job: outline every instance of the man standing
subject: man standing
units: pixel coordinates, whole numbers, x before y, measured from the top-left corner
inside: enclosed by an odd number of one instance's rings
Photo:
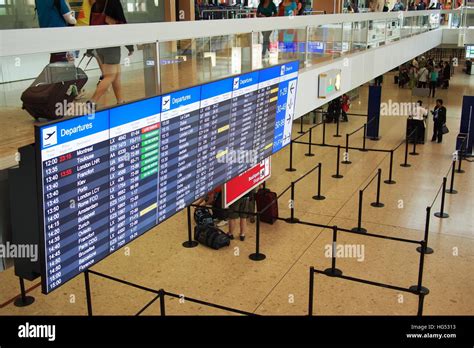
[[[443,133],[442,130],[446,122],[446,109],[443,105],[443,100],[441,99],[437,99],[436,101],[436,105],[434,109],[434,111],[432,111],[434,123],[433,134],[431,141],[433,142],[437,140],[438,144],[442,142]]]
[[[393,7],[392,11],[403,11],[404,9],[404,7],[403,2],[402,4],[400,0],[397,0]]]

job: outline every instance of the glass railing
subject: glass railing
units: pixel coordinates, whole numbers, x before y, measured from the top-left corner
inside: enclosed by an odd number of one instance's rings
[[[21,109],[28,97],[24,93],[30,85],[45,86],[60,82],[65,86],[57,92],[65,94],[72,107],[57,113],[65,115],[77,115],[83,112],[81,106],[87,101],[93,101],[100,108],[109,107],[117,103],[128,102],[200,84],[297,59],[302,69],[339,58],[345,55],[374,48],[438,28],[441,18],[439,11],[425,11],[418,13],[377,13],[350,15],[322,15],[297,17],[290,21],[285,18],[226,20],[218,21],[220,30],[214,29],[217,23],[207,26],[209,22],[164,23],[111,26],[99,29],[105,37],[101,35],[92,36],[81,29],[97,30],[93,28],[34,29],[26,34],[24,30],[2,31],[5,44],[0,47],[0,117],[21,117],[26,123],[29,119],[26,111]],[[49,38],[40,54],[35,47],[19,46],[21,42],[38,41],[43,37]],[[77,66],[84,70],[88,80],[78,78]],[[52,52],[55,59],[66,60],[48,66]],[[130,55],[126,45],[132,45],[134,53]],[[54,52],[45,51],[51,45],[55,45]],[[129,39],[133,36],[138,38],[143,36],[142,41]],[[3,134],[2,137],[15,137],[15,134]],[[182,32],[172,29],[185,26]],[[5,139],[0,139],[1,145]]]

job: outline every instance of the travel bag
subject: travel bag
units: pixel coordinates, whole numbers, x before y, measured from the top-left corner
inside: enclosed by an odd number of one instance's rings
[[[223,247],[230,245],[230,239],[228,235],[217,227],[210,225],[196,225],[194,229],[194,239],[200,243],[213,249],[217,250]]]
[[[278,216],[278,209],[277,194],[265,188],[263,188],[258,190],[255,197],[257,206],[257,211],[261,213],[260,216],[260,221],[267,223],[272,224],[277,220]],[[261,210],[266,209],[263,211]]]
[[[64,116],[67,108],[63,106],[73,102],[77,95],[82,89],[88,80],[86,73],[79,67],[84,59],[83,56],[77,68],[73,63],[63,62],[51,63],[47,65],[33,83],[21,95],[22,106],[34,119],[44,118],[50,120],[58,119]],[[92,58],[91,56],[84,70],[86,69]]]
[[[199,207],[195,209],[194,216],[195,223],[198,225],[204,225],[202,226],[210,225],[214,225],[214,222],[213,217],[209,209],[205,207]]]

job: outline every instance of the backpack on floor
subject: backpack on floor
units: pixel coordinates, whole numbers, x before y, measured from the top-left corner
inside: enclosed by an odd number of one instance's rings
[[[194,239],[200,243],[213,249],[217,250],[223,247],[230,245],[230,239],[228,235],[218,228],[214,226],[210,225],[196,225],[194,231]]]
[[[194,220],[197,225],[205,226],[208,225],[214,225],[214,222],[213,217],[209,209],[205,207],[200,207],[195,209],[194,216]]]

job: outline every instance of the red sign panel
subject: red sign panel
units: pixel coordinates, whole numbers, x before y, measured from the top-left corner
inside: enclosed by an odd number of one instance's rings
[[[270,177],[271,173],[271,162],[269,157],[243,173],[236,177],[232,179],[224,185],[224,205],[226,208],[250,191],[265,181]]]

